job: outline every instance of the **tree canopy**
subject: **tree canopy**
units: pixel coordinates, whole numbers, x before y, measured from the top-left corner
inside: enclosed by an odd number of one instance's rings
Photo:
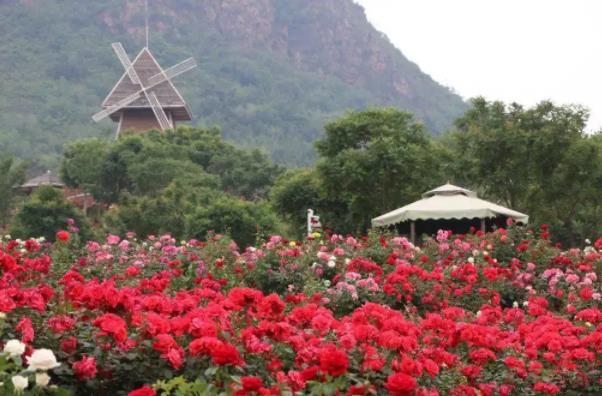
[[[599,211],[599,197],[602,190],[602,153],[601,138],[600,134],[588,135],[585,131],[588,114],[586,110],[578,106],[557,106],[549,102],[542,102],[529,109],[515,103],[508,105],[501,102],[489,102],[482,98],[475,98],[471,109],[456,121],[456,129],[447,139],[453,160],[451,167],[452,177],[460,183],[480,190],[484,195],[511,207],[529,214],[533,224],[547,223],[553,226],[556,235],[565,240],[573,242],[575,238],[592,237],[586,230],[602,224],[599,216],[591,216]],[[583,221],[590,225],[577,225]]]

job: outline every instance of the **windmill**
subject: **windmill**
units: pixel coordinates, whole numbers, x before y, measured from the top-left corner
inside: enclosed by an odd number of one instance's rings
[[[156,129],[163,131],[175,128],[175,121],[188,121],[192,118],[186,103],[171,81],[175,77],[196,67],[196,63],[193,58],[189,58],[165,70],[161,67],[149,50],[148,43],[132,61],[130,59],[121,43],[113,43],[112,47],[125,71],[120,79],[102,103],[103,110],[93,115],[92,119],[96,122],[110,116],[113,121],[118,122],[116,136],[126,129],[130,129],[140,132]]]

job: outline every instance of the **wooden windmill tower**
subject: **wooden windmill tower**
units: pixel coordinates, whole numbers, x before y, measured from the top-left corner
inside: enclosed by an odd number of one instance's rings
[[[154,129],[163,131],[174,128],[177,121],[187,121],[192,119],[191,114],[185,101],[173,84],[171,80],[177,76],[196,67],[196,63],[193,58],[189,58],[167,69],[163,69],[156,60],[148,48],[148,18],[147,16],[146,31],[146,45],[131,62],[121,43],[113,43],[112,47],[125,70],[122,76],[102,103],[103,110],[92,116],[93,120],[97,122],[109,116],[114,121],[118,123],[116,137],[123,131],[128,130],[143,132]]]

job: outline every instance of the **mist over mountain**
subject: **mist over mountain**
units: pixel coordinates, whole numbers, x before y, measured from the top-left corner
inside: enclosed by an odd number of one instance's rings
[[[313,141],[321,136],[323,124],[350,109],[361,109],[371,106],[391,106],[411,110],[433,134],[445,130],[467,107],[461,98],[426,75],[368,22],[363,9],[351,0],[150,0],[150,49],[164,68],[190,56],[194,56],[200,67],[177,78],[173,81],[191,107],[195,124],[220,126],[224,136],[242,146],[261,147],[279,163],[295,166],[311,164],[314,158]],[[108,121],[95,125],[90,118],[123,71],[110,46],[112,42],[121,41],[132,58],[144,44],[144,6],[142,0],[114,0],[99,2],[68,0],[4,0],[0,5],[0,150],[34,160],[38,168],[55,166],[64,144],[75,139],[94,136],[111,137],[115,126]]]

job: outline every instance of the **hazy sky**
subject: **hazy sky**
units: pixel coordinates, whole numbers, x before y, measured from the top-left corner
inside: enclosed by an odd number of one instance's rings
[[[602,129],[602,0],[356,0],[365,8],[369,20],[393,42],[406,56],[437,81],[452,88],[465,98],[481,95],[491,100],[515,101],[529,106],[543,99],[550,99],[556,103],[577,103],[591,109],[589,130]]]

